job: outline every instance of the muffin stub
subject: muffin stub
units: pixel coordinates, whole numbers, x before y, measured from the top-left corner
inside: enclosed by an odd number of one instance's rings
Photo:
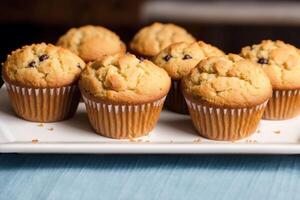
[[[80,89],[91,96],[93,98],[115,104],[136,104],[145,103],[159,99],[165,96],[169,91],[171,80],[166,71],[158,67],[148,60],[140,60],[131,54],[118,54],[120,55],[108,56],[100,60],[88,64],[86,68],[81,75],[79,82]]]
[[[258,65],[262,67],[268,76],[274,89],[281,90],[289,90],[300,89],[300,83],[299,79],[300,75],[300,54],[299,50],[295,47],[291,45],[278,40],[277,41],[265,40],[260,43],[250,46],[244,47],[241,51],[240,55],[245,58]]]
[[[235,54],[230,54],[226,56],[212,57],[203,60],[193,69],[189,75],[183,78],[182,85],[183,93],[186,99],[189,111],[194,125],[201,136],[215,140],[238,140],[250,136],[256,129],[263,114],[268,101],[272,94],[272,89],[271,84],[267,76],[261,68]]]
[[[86,62],[94,61],[101,58],[106,55],[111,55],[121,53],[126,53],[126,47],[124,43],[120,39],[118,35],[111,31],[101,26],[86,25],[78,28],[73,28],[69,30],[69,31],[59,38],[57,45],[68,49],[79,56]]]
[[[152,25],[142,28],[134,37],[130,44],[130,49],[135,53],[146,56],[151,57],[157,55],[160,51],[168,46],[173,43],[180,42],[195,42],[195,38],[190,34],[183,28],[179,26],[172,24],[153,23]]]
[[[5,81],[13,84],[23,86],[37,88],[55,88],[75,84],[78,79],[81,72],[85,67],[84,61],[70,51],[66,49],[49,44],[42,43],[40,44],[34,44],[29,46],[25,46],[12,52],[7,58],[3,65],[2,72]]]
[[[210,57],[201,61],[191,72],[188,76],[184,77],[182,83],[183,91],[186,96],[194,101],[203,103],[209,105],[220,107],[230,107],[239,108],[255,106],[264,102],[270,98],[272,94],[272,87],[270,81],[265,73],[260,67],[237,55],[233,54],[225,56]]]
[[[140,60],[131,54],[123,54],[121,55],[107,56],[102,59],[89,64],[82,74],[79,82],[79,86],[85,102],[90,123],[96,133],[100,134],[106,137],[121,139],[128,139],[147,135],[155,126],[160,114],[166,95],[170,88],[171,80],[166,71],[158,67],[148,60]]]

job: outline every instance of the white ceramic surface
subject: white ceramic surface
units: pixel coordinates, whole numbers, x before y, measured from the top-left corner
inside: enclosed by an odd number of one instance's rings
[[[237,154],[241,153],[246,154],[300,154],[300,117],[289,120],[281,121],[268,121],[262,120],[258,129],[251,137],[240,141],[232,142],[221,142],[209,140],[199,137],[194,129],[189,116],[177,114],[167,111],[163,111],[156,127],[149,136],[133,140],[119,140],[109,139],[98,135],[93,132],[89,124],[83,102],[79,106],[78,111],[74,118],[65,121],[54,123],[45,123],[43,124],[25,121],[15,116],[11,108],[5,87],[0,88],[0,152],[15,153],[111,153],[115,154],[130,153],[136,154],[153,153],[176,154],[184,153],[193,154]]]

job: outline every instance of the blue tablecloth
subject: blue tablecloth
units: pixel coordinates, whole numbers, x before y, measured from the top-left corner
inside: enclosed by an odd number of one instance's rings
[[[50,199],[68,199],[72,200],[83,199],[140,199],[144,200],[151,199],[160,199],[164,200],[171,199],[243,199],[273,199],[289,199],[300,199],[300,156],[235,156],[167,155],[34,155],[0,154],[0,200],[33,199],[45,200]]]

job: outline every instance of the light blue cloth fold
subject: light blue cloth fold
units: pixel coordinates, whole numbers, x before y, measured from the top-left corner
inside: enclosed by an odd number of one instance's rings
[[[41,200],[54,199],[72,200],[83,199],[114,199],[144,200],[153,199],[165,200],[172,199],[217,199],[215,200],[226,199],[232,200],[237,199],[262,199],[266,200],[287,199],[300,199],[300,156],[228,156],[174,155],[49,155],[34,155],[0,154],[0,200],[26,200],[37,199]]]

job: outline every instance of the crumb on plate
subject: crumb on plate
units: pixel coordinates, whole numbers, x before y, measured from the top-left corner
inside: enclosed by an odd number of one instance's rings
[[[32,143],[38,143],[38,139],[32,139]]]
[[[249,143],[257,143],[257,140],[254,140],[248,139],[244,142]]]
[[[282,132],[279,130],[273,131],[275,134],[280,134]]]
[[[201,143],[201,141],[202,143],[201,138],[198,138],[194,140],[193,139],[193,143]]]

